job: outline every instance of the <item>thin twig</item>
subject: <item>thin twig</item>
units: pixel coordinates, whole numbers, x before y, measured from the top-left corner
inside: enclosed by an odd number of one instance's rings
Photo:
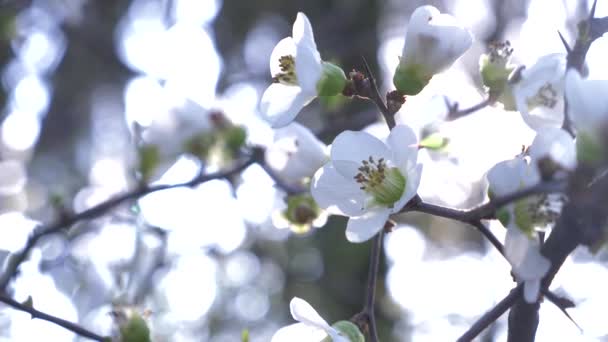
[[[377,333],[377,329],[375,317],[375,297],[379,268],[379,264],[382,252],[383,233],[385,229],[382,229],[376,236],[373,242],[370,254],[370,262],[367,285],[365,305],[363,311],[368,316],[369,332],[371,342],[377,342],[379,341]]]
[[[445,99],[446,105],[448,108],[448,113],[447,120],[455,120],[473,113],[478,111],[494,103],[496,101],[489,96],[487,98],[480,102],[468,108],[463,109],[459,109],[459,104],[455,103],[451,105],[448,102],[447,98]]]
[[[374,76],[365,58],[363,56],[363,60],[366,73],[370,82],[371,88],[371,99],[376,105],[382,114],[390,130],[392,130],[396,126],[396,122],[394,117],[394,113],[390,113],[388,108],[381,95]]]
[[[25,246],[22,250],[10,256],[6,264],[4,272],[0,277],[0,292],[6,293],[6,289],[10,281],[17,273],[19,266],[28,258],[29,254],[40,239],[50,234],[56,233],[67,227],[71,226],[78,222],[95,218],[100,216],[112,209],[130,200],[134,200],[154,192],[181,187],[192,187],[210,180],[227,178],[243,170],[260,159],[259,152],[253,152],[249,158],[238,162],[228,170],[207,174],[200,174],[191,180],[183,183],[158,185],[138,188],[132,191],[118,195],[106,201],[72,216],[64,216],[57,222],[36,228],[33,233],[29,236]]]
[[[472,341],[476,337],[484,330],[492,324],[510,308],[513,306],[516,301],[521,295],[521,286],[518,286],[510,291],[510,293],[474,323],[456,342],[465,342]]]
[[[97,334],[69,321],[59,318],[35,309],[29,305],[20,303],[0,293],[0,301],[20,311],[27,312],[35,319],[39,319],[53,323],[77,334],[80,336],[93,340],[102,342],[110,340],[109,338]]]

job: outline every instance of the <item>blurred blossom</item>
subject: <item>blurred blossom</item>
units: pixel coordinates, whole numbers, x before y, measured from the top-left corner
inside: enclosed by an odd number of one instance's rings
[[[260,261],[256,255],[248,251],[237,251],[237,252],[228,257],[224,266],[224,270],[228,286],[232,286],[239,287],[250,283],[255,277],[260,276]]]
[[[222,4],[222,0],[209,0],[205,1],[195,0],[175,0],[173,8],[173,13],[175,20],[179,22],[190,23],[196,25],[205,25],[212,21],[221,9]]]
[[[248,321],[256,321],[264,318],[269,310],[270,306],[269,298],[267,293],[255,287],[249,287],[245,286],[239,290],[237,295],[234,299],[234,304],[238,315],[242,319]]]
[[[116,193],[105,187],[97,186],[88,186],[80,189],[73,199],[72,203],[75,213],[80,213],[105,201],[112,197]]]
[[[99,159],[94,162],[89,174],[89,180],[92,185],[102,186],[110,191],[117,192],[126,189],[128,183],[123,165],[119,160],[107,158]]]
[[[179,322],[195,321],[200,319],[207,313],[214,301],[218,290],[216,281],[217,269],[216,262],[211,258],[201,253],[182,256],[178,259],[176,265],[158,282],[160,283],[153,287],[163,292],[158,293],[165,298],[167,305],[166,310],[168,310],[167,315],[172,321]]]
[[[33,147],[33,146],[37,140],[40,130],[40,123],[38,118],[33,114],[15,111],[9,114],[2,123],[1,129],[0,131],[4,145],[13,150],[21,151],[25,151]]]
[[[275,198],[279,194],[273,189],[274,182],[259,165],[254,164],[241,173],[242,182],[236,190],[236,196],[239,206],[239,210],[243,215],[244,219],[251,223],[260,224],[267,220],[275,204]]]
[[[22,162],[15,160],[4,160],[0,162],[0,197],[4,196],[13,195],[17,194],[22,191],[25,185],[27,180],[26,171],[24,166]]]
[[[159,117],[167,114],[169,108],[163,88],[157,80],[151,77],[145,76],[141,76],[133,78],[129,81],[125,89],[125,114],[127,123],[130,127],[135,123],[145,127],[150,126]]]
[[[166,27],[163,8],[157,3],[141,0],[135,0],[131,6],[128,14],[119,25],[118,51],[127,64],[135,69],[154,77],[166,81],[168,87],[179,90],[183,96],[203,105],[212,103],[215,93],[216,86],[222,66],[221,61],[209,32],[198,24],[188,20],[177,21],[172,27]],[[198,13],[205,13],[204,7],[211,11],[216,11],[217,1],[206,1],[197,5]],[[182,13],[183,9],[196,5],[192,2],[186,2],[175,7]]]
[[[37,75],[26,75],[17,83],[14,89],[13,96],[14,105],[18,110],[40,116],[40,114],[44,114],[50,103],[50,97],[49,88]]]
[[[0,241],[0,250],[3,250],[11,252],[15,252],[22,249],[25,245],[29,235],[40,223],[29,218],[18,212],[6,212],[1,214],[0,215],[0,233],[3,237]]]
[[[135,254],[136,229],[133,225],[127,224],[123,224],[109,223],[104,225],[99,231],[86,234],[79,237],[72,246],[71,252],[74,257],[83,260],[89,259],[94,261],[95,263],[106,267],[116,265],[121,262],[125,262],[131,260]]]
[[[24,36],[21,41],[13,42],[17,57],[27,71],[38,74],[45,74],[53,70],[58,64],[63,56],[65,50],[66,44],[65,38],[61,32],[57,30],[46,31],[42,30],[38,30],[34,28],[29,32],[21,32]]]
[[[22,302],[31,297],[35,308],[44,312],[52,312],[54,316],[60,317],[70,321],[78,322],[78,315],[71,299],[59,291],[55,285],[53,280],[50,276],[41,274],[38,267],[41,258],[39,250],[35,249],[30,254],[30,259],[21,265],[20,272],[13,285],[15,300]],[[42,335],[50,341],[67,341],[73,339],[75,335],[71,332],[60,326],[41,320],[33,320],[29,314],[11,309],[7,309],[3,312],[11,316],[10,335],[13,341],[33,341],[38,340]]]
[[[415,263],[422,262],[426,247],[426,239],[418,230],[411,226],[405,225],[398,225],[391,233],[386,235],[384,246],[385,252],[388,259],[391,263]]]

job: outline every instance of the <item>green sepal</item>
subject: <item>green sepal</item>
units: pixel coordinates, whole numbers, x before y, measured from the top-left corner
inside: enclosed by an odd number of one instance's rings
[[[301,194],[287,197],[286,201],[287,207],[283,212],[284,218],[293,226],[295,233],[303,233],[308,231],[312,222],[320,215],[320,209],[310,194]]]
[[[528,236],[532,236],[534,229],[534,218],[531,212],[530,207],[529,198],[525,198],[516,202],[514,208],[514,221],[517,227]]]
[[[158,148],[156,145],[148,144],[147,145],[143,145],[138,148],[139,159],[139,163],[138,170],[140,174],[142,181],[148,182],[152,176],[156,168],[160,162],[160,153]]]
[[[121,338],[121,342],[151,342],[150,331],[148,327],[146,322],[142,316],[137,313],[133,313],[127,322],[127,323],[120,327]]]
[[[332,327],[341,332],[344,336],[348,338],[350,342],[365,342],[365,339],[359,328],[353,323],[349,321],[342,320],[337,322],[332,325]],[[332,338],[329,336],[325,338],[320,342],[332,342]]]
[[[511,66],[507,66],[502,63],[494,63],[490,61],[489,55],[482,55],[480,59],[480,74],[484,85],[489,88],[489,91],[496,94],[501,93],[505,88],[508,82],[508,78],[511,73],[515,68]]]
[[[421,92],[424,87],[428,84],[433,75],[427,75],[424,71],[424,67],[420,65],[409,65],[399,64],[395,72],[393,79],[393,83],[398,92],[403,95],[416,95]]]
[[[440,151],[445,149],[449,143],[449,139],[437,132],[436,132],[427,136],[420,141],[419,146],[421,148],[425,148],[436,151]]]
[[[345,74],[343,70],[339,67],[334,64],[327,62],[322,62],[322,73],[320,78],[316,85],[317,95],[320,96],[334,96],[342,93],[347,83],[347,79]]]
[[[508,209],[506,208],[501,208],[496,211],[496,217],[501,223],[504,227],[507,227],[510,222],[511,218],[511,215]]]

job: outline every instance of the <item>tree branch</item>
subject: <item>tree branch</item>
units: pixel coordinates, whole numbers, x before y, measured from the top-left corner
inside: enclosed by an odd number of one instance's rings
[[[9,256],[3,273],[0,277],[0,292],[6,293],[6,289],[9,283],[17,273],[20,265],[28,258],[29,254],[41,238],[58,232],[65,228],[73,225],[78,222],[95,218],[100,216],[112,209],[130,200],[134,200],[154,192],[181,187],[192,187],[211,180],[227,178],[243,170],[259,160],[263,151],[255,148],[247,159],[238,162],[228,170],[207,174],[200,174],[191,180],[183,183],[173,184],[167,184],[143,187],[116,196],[95,206],[76,214],[69,216],[65,216],[56,222],[36,228],[29,237],[24,248],[20,251]]]
[[[29,313],[33,319],[39,319],[53,323],[77,334],[83,337],[89,338],[89,339],[102,342],[109,341],[109,338],[97,334],[69,321],[59,318],[35,309],[32,306],[20,303],[11,298],[8,297],[3,294],[0,294],[0,301],[20,311]]]

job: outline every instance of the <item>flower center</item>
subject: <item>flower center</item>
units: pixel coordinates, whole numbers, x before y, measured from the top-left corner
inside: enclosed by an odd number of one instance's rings
[[[504,42],[495,42],[490,44],[489,49],[490,49],[489,54],[489,61],[492,63],[500,64],[504,66],[507,62],[513,52],[513,48],[512,48],[510,43],[508,40]]]
[[[516,223],[520,229],[529,234],[536,230],[544,230],[553,225],[556,221],[566,200],[565,196],[554,194],[544,194],[542,195],[536,196],[523,199],[516,202],[514,211]]]
[[[297,85],[297,79],[295,71],[295,60],[294,56],[287,55],[279,58],[279,64],[281,72],[275,75],[271,80],[275,83],[281,83],[287,85]]]
[[[368,159],[361,162],[362,165],[358,168],[359,172],[353,177],[360,186],[360,189],[373,196],[375,202],[379,204],[392,208],[395,202],[399,200],[405,191],[406,179],[399,169],[395,167],[388,167],[386,161],[382,158],[376,161],[371,155]]]
[[[538,92],[532,97],[528,99],[528,107],[533,108],[538,106],[542,106],[550,108],[554,108],[558,101],[558,94],[556,90],[552,86],[550,83],[546,83],[546,84],[539,88]]]

